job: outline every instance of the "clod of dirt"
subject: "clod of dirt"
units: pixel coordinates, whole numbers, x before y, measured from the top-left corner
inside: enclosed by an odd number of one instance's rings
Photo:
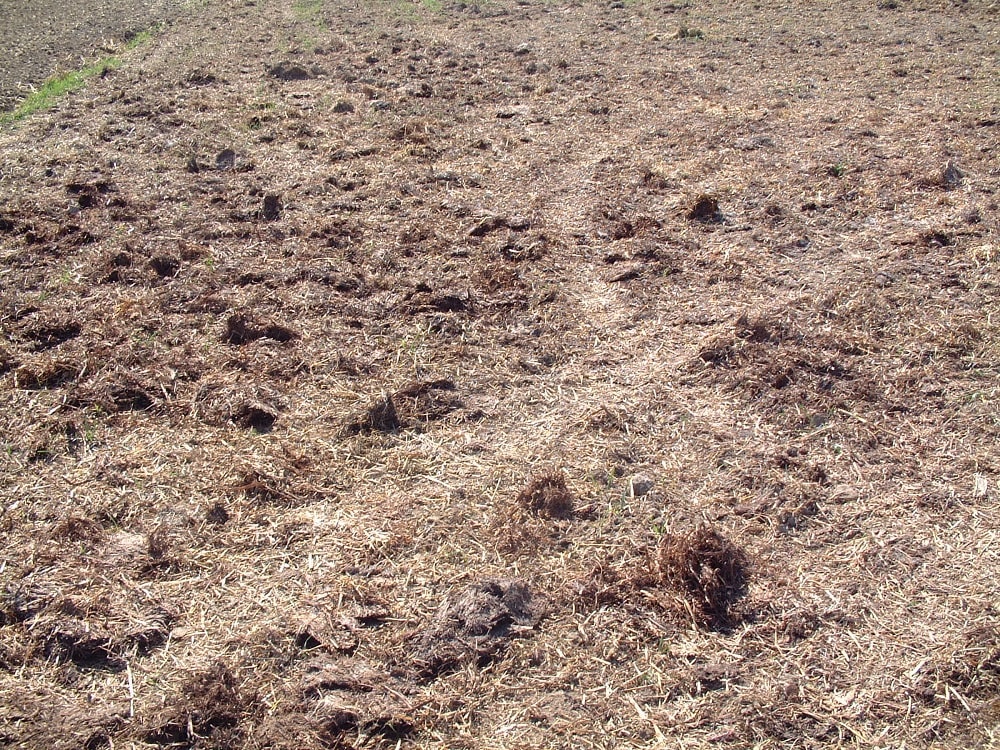
[[[780,343],[788,334],[787,327],[780,322],[763,315],[752,317],[745,311],[738,318],[735,324],[735,338],[753,343]]]
[[[564,472],[551,472],[536,476],[529,483],[518,495],[515,502],[537,516],[564,519],[569,518],[573,515],[574,507],[574,497],[567,487]]]
[[[54,539],[64,539],[74,541],[84,541],[93,542],[98,541],[104,536],[104,528],[94,520],[84,517],[72,515],[65,518],[54,527],[51,533]]]
[[[213,84],[218,80],[216,75],[207,69],[199,67],[191,71],[184,77],[183,81],[192,86],[201,86]]]
[[[310,714],[319,719],[324,729],[324,747],[338,747],[355,746],[342,744],[351,735],[362,734],[396,742],[412,733],[416,726],[412,713],[413,705],[407,694],[412,690],[412,686],[362,661],[348,657],[332,658],[324,656],[312,660],[306,664],[300,690],[310,709]]]
[[[65,361],[42,360],[28,363],[23,363],[14,370],[15,387],[32,390],[51,389],[75,380],[81,373],[84,366]]]
[[[337,738],[330,735],[316,718],[291,708],[285,711],[264,717],[260,724],[253,729],[253,747],[267,748],[269,750],[315,750],[348,747]]]
[[[262,218],[266,221],[274,221],[280,218],[282,209],[281,200],[281,196],[276,194],[268,194],[264,196],[261,214]]]
[[[148,730],[144,738],[148,743],[163,746],[192,748],[197,747],[241,747],[245,732],[241,724],[247,711],[247,706],[237,687],[236,678],[224,664],[218,663],[207,671],[192,677],[174,700],[167,703],[173,707],[156,722],[155,726]]]
[[[330,653],[349,653],[355,650],[359,644],[358,638],[349,626],[350,620],[342,621],[331,618],[327,613],[317,612],[303,620],[298,626],[295,633],[295,642],[297,647],[304,650],[323,649]]]
[[[462,402],[454,393],[456,387],[454,382],[448,378],[411,383],[393,394],[392,400],[395,405],[396,413],[402,424],[408,427],[418,427],[429,422],[439,420],[451,412],[462,407]]]
[[[162,607],[155,607],[130,629],[112,628],[98,620],[86,619],[86,613],[79,602],[66,598],[52,602],[55,606],[47,613],[57,615],[46,627],[40,625],[36,628],[42,652],[50,659],[69,662],[81,669],[119,671],[126,666],[125,656],[130,653],[146,655],[166,642],[175,615]]]
[[[308,483],[296,481],[309,466],[308,461],[301,461],[290,464],[287,471],[282,471],[273,476],[257,469],[249,468],[242,471],[238,480],[230,489],[236,496],[251,500],[260,505],[276,505],[288,508],[313,499],[319,491]]]
[[[702,695],[708,692],[725,689],[731,683],[738,680],[740,672],[737,666],[730,664],[711,663],[695,666],[691,671],[686,682],[691,695]]]
[[[0,376],[5,374],[18,367],[20,363],[9,351],[3,348],[0,348]]]
[[[270,76],[282,81],[294,81],[307,80],[315,77],[310,71],[299,65],[291,63],[287,61],[284,61],[268,68],[267,72]]]
[[[474,237],[482,237],[490,233],[499,229],[506,228],[516,231],[524,231],[530,227],[530,221],[525,217],[512,217],[496,215],[482,218],[469,232],[469,236]]]
[[[375,432],[389,433],[404,429],[419,428],[430,422],[438,420],[464,405],[454,393],[455,385],[453,381],[446,379],[413,383],[391,394],[380,397],[360,415],[349,420],[343,429],[344,435],[354,435]]]
[[[175,276],[180,268],[180,260],[172,256],[157,256],[150,259],[149,266],[156,274],[162,278]]]
[[[719,202],[717,197],[705,194],[701,194],[695,201],[687,215],[690,220],[697,221],[704,223],[721,223],[723,220],[723,216],[720,210]]]
[[[469,293],[467,292],[444,292],[431,296],[427,301],[427,305],[424,311],[447,312],[462,312],[468,310],[471,306]]]
[[[437,312],[446,313],[468,311],[472,306],[471,296],[468,291],[450,290],[436,292],[423,285],[419,285],[416,292],[409,295],[403,307],[406,311],[415,313],[420,312],[424,313]]]
[[[398,430],[401,426],[391,395],[384,395],[378,399],[360,416],[351,420],[344,428],[343,432],[349,435],[364,434],[372,432],[392,433]]]
[[[643,276],[644,269],[642,265],[636,265],[620,271],[617,271],[607,277],[608,283],[622,283],[638,279]]]
[[[119,654],[115,653],[113,640],[109,634],[100,629],[92,627],[87,623],[74,619],[60,621],[43,639],[45,653],[50,658],[66,660],[81,668],[88,669],[118,671],[125,668],[125,661]]]
[[[223,342],[236,346],[241,346],[263,338],[267,338],[283,343],[296,339],[299,335],[287,327],[272,322],[263,324],[255,322],[245,314],[237,313],[230,316],[227,320],[226,329],[222,337]]]
[[[471,662],[484,666],[498,656],[512,638],[533,628],[541,617],[538,604],[526,582],[516,580],[494,580],[490,579],[468,587],[455,597],[446,599],[430,627],[417,633],[411,640],[412,662],[411,666],[417,680],[428,681]]]
[[[92,184],[88,183],[71,183],[66,186],[67,193],[76,197],[80,208],[91,208],[97,206],[101,201],[103,196],[117,190],[114,186],[107,182],[101,181]]]
[[[128,269],[133,265],[133,255],[125,250],[104,257],[97,262],[95,270],[97,280],[102,283],[117,283],[129,280]]]
[[[215,169],[222,171],[229,170],[235,168],[237,157],[236,152],[230,148],[225,148],[216,155],[215,162]]]
[[[736,618],[735,605],[747,593],[749,560],[744,552],[715,530],[703,526],[686,535],[666,534],[658,547],[657,568],[662,583],[682,591],[689,598],[700,624],[711,630],[726,630],[733,625]]]
[[[249,429],[261,434],[270,433],[277,418],[277,413],[265,405],[259,404],[244,403],[234,409],[231,420],[237,425],[245,429]]]
[[[369,693],[388,679],[388,675],[375,669],[365,662],[351,658],[340,658],[334,659],[324,656],[309,661],[306,665],[301,684],[301,692],[307,697],[320,697],[327,691],[348,691],[358,693]]]
[[[647,475],[643,474],[636,474],[629,479],[629,494],[634,497],[638,497],[643,496],[652,491],[655,483],[653,479]]]
[[[766,344],[777,346],[796,338],[797,334],[786,322],[771,314],[759,314],[752,316],[745,311],[736,319],[732,335],[722,335],[714,338],[704,344],[699,351],[698,361],[714,367],[734,367],[746,362],[751,356],[753,349],[747,345]],[[782,387],[783,376],[777,373],[772,381]]]
[[[40,614],[53,601],[55,593],[41,586],[34,585],[23,583],[9,585],[0,590],[0,625],[6,625],[28,621]]]
[[[172,553],[173,538],[169,530],[161,528],[153,531],[146,536],[146,547],[144,559],[139,566],[139,576],[148,579],[152,579],[178,572],[181,568],[182,564],[178,556]]]
[[[276,392],[257,383],[249,383],[242,385],[233,385],[214,382],[209,382],[201,384],[193,399],[192,409],[195,417],[215,426],[223,427],[234,423],[247,429],[254,429],[260,432],[266,432],[273,426],[282,405],[281,397]]]
[[[952,245],[954,241],[953,237],[947,233],[939,230],[928,230],[921,234],[920,239],[923,245],[931,248],[938,247],[944,247]]]
[[[142,388],[125,385],[120,387],[112,388],[109,394],[115,411],[144,411],[150,409],[155,403],[153,398]]]
[[[60,320],[39,323],[24,330],[23,335],[31,341],[30,350],[36,352],[55,347],[80,335],[83,326],[76,320]]]
[[[939,182],[942,187],[949,190],[960,186],[964,178],[964,173],[953,160],[949,160],[942,171]]]
[[[229,520],[230,516],[225,506],[221,503],[217,502],[208,510],[205,517],[207,522],[216,525],[223,525]]]
[[[240,493],[246,498],[262,503],[287,503],[295,499],[288,493],[288,481],[282,478],[272,476],[257,470],[244,471],[238,484],[233,487],[234,491]]]
[[[148,615],[138,628],[127,635],[126,642],[134,647],[139,654],[147,655],[153,650],[160,647],[167,642],[172,626],[176,619],[175,613],[163,607],[156,607]]]
[[[722,367],[728,365],[735,353],[735,351],[732,340],[726,337],[719,337],[711,340],[700,348],[697,359],[701,362],[714,367]]]
[[[962,700],[975,701],[995,701],[1000,688],[1000,628],[993,622],[978,625],[955,639],[951,655],[932,661],[920,668],[912,691],[919,697],[928,702],[940,700],[953,701],[959,711],[967,707],[949,696],[953,692],[962,696]]]
[[[429,98],[433,96],[434,90],[432,86],[426,82],[422,82],[418,84],[412,84],[404,87],[403,92],[407,96],[415,98]]]
[[[150,409],[157,403],[151,393],[155,392],[154,387],[140,381],[133,376],[118,371],[76,390],[67,401],[76,406],[98,406],[107,413],[114,413],[134,411],[145,411]]]

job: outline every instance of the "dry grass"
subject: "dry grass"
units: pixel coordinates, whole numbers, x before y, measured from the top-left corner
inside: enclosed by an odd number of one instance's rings
[[[0,427],[5,449],[0,456],[0,744],[19,748],[704,747],[984,747],[997,744],[998,308],[996,10],[985,3],[803,3],[781,10],[737,4],[417,4],[299,5],[273,1],[207,7],[154,40],[139,63],[112,72],[52,111],[0,134]]]

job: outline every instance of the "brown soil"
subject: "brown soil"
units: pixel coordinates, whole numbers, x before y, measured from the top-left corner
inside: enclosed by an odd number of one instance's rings
[[[712,747],[986,747],[998,743],[1000,690],[998,374],[999,11],[994,3],[932,0],[784,4],[611,2],[333,3],[260,0],[198,7],[54,109],[0,132],[0,530],[0,745],[15,748]]]
[[[0,111],[12,109],[24,95],[53,75],[74,70],[87,62],[111,51],[137,33],[176,17],[180,11],[180,3],[170,0],[157,0],[138,2],[134,0],[74,0],[71,6],[54,0],[15,0],[5,3],[0,18],[0,37],[4,50],[3,64],[0,68]]]

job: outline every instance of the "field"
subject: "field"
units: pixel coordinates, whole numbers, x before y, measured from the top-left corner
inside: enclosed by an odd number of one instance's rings
[[[142,45],[53,108],[0,128],[0,748],[187,748],[947,748],[1000,747],[1000,194],[1000,5],[986,0],[853,0],[814,2],[447,0],[193,2]]]

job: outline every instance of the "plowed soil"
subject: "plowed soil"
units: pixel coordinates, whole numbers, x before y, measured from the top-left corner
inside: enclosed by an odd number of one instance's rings
[[[3,64],[0,68],[0,110],[11,110],[21,98],[51,76],[73,70],[100,54],[102,46],[113,49],[116,44],[127,40],[139,32],[173,18],[179,10],[179,3],[169,0],[139,1],[131,0],[74,0],[71,6],[55,0],[5,0],[0,7],[0,42],[4,50]]]
[[[0,746],[15,748],[640,748],[996,747],[1000,715],[999,374],[1000,10],[988,2],[542,2],[433,3],[260,0],[195,6],[84,89],[0,132],[0,638]]]

